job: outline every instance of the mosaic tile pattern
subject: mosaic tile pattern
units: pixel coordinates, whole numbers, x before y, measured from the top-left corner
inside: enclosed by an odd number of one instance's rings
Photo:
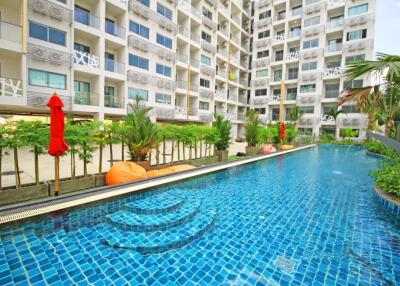
[[[140,199],[126,204],[126,206],[129,210],[139,214],[158,214],[167,212],[172,211],[176,209],[182,205],[186,201],[183,199],[172,196],[163,196],[162,195],[152,198],[144,199]]]
[[[145,193],[107,202],[103,202],[66,213],[56,214],[20,225],[4,227],[0,230],[0,285],[367,285],[400,285],[400,224],[385,212],[376,200],[368,172],[378,165],[379,159],[366,155],[364,149],[327,146],[315,148],[205,176]],[[178,225],[156,230],[140,232],[126,229],[110,222],[107,216],[122,212],[159,218],[183,209],[194,202],[202,202],[194,216]],[[128,206],[140,206],[151,210],[149,214],[136,212]]]

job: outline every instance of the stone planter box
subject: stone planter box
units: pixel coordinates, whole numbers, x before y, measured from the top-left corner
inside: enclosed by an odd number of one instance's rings
[[[255,146],[246,146],[246,155],[249,156],[254,156],[258,154],[259,152],[259,148]]]
[[[49,195],[49,186],[46,182],[38,185],[25,185],[18,189],[13,188],[11,189],[3,189],[0,193],[0,205],[6,205],[25,201],[38,199],[48,197]]]
[[[99,187],[107,185],[106,184],[106,173],[98,175],[95,175],[95,187]]]
[[[224,162],[228,160],[228,150],[215,150],[214,154],[218,157],[218,161],[220,162]]]
[[[78,177],[75,179],[71,179],[69,178],[60,180],[59,185],[60,195],[63,194],[77,191],[96,187],[96,176],[91,176],[91,175],[87,177]],[[54,195],[54,181],[50,181],[52,182],[49,182],[50,192],[51,195]]]

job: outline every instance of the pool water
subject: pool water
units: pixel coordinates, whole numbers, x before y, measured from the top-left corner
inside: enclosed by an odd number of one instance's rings
[[[19,225],[0,228],[0,285],[400,285],[400,226],[381,210],[375,200],[372,181],[367,173],[378,166],[379,159],[366,155],[365,149],[327,146],[320,146],[314,148],[230,169],[148,192],[94,205]]]

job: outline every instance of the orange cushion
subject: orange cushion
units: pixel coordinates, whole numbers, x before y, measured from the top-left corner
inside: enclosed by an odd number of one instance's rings
[[[164,169],[153,170],[147,171],[147,176],[149,177],[153,177],[165,175],[173,173],[175,171],[168,169],[170,168],[162,168]]]
[[[119,162],[114,164],[108,172],[106,176],[106,185],[113,185],[130,182],[138,180],[147,178],[148,177],[145,169],[138,165],[132,162],[124,161],[126,162]]]
[[[187,164],[182,164],[180,165],[172,166],[167,169],[169,169],[174,170],[172,171],[177,172],[187,170],[194,169],[195,167],[191,165]]]
[[[282,150],[287,150],[292,149],[295,147],[292,145],[283,145],[279,148]]]

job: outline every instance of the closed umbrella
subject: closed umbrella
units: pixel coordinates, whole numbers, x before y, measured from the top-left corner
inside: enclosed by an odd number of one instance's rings
[[[55,178],[54,191],[56,196],[58,196],[59,190],[59,158],[64,152],[68,150],[68,146],[64,140],[64,113],[62,109],[64,105],[62,101],[58,95],[55,92],[48,101],[47,105],[50,109],[50,137],[48,149],[48,153],[55,158]]]
[[[280,136],[281,144],[282,144],[285,137],[285,124],[282,120],[280,127]]]

